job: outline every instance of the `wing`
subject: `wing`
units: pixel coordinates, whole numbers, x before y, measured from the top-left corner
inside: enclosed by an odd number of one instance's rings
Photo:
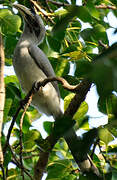
[[[51,64],[50,63],[48,59],[41,49],[34,45],[30,45],[28,49],[29,53],[34,60],[37,66],[44,72],[47,77],[55,77],[55,74]],[[52,86],[53,85],[57,92],[59,97],[60,97],[60,94],[57,82],[52,82]]]

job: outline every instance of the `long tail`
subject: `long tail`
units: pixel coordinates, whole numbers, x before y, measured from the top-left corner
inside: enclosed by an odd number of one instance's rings
[[[72,127],[64,136],[65,139],[72,154],[75,160],[79,167],[82,172],[89,172],[91,171],[98,176],[100,176],[100,174],[98,168],[97,168],[88,154],[83,154],[80,158],[80,155],[83,153],[79,152],[80,148],[80,139],[76,134],[74,129]],[[79,150],[78,148],[79,145]]]

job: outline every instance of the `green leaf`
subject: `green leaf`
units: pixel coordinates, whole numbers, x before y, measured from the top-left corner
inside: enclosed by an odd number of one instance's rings
[[[8,167],[8,165],[11,160],[12,156],[11,152],[9,148],[7,148],[7,150],[4,156],[4,167]]]
[[[16,169],[10,168],[8,171],[8,179],[14,179],[14,180],[18,179],[19,180],[18,175],[19,177],[19,174]]]
[[[55,16],[59,16],[59,18],[63,17],[64,15],[65,17],[68,12],[67,10],[62,8],[63,9],[60,9],[54,12],[54,13]]]
[[[12,64],[12,59],[8,58],[5,58],[5,65],[7,66],[11,66]]]
[[[9,112],[13,101],[11,98],[7,98],[5,101],[4,114],[4,122],[7,122],[9,120],[8,117]]]
[[[13,15],[11,11],[7,9],[0,9],[0,19],[1,29],[2,33],[7,34],[13,34],[19,31],[19,29],[21,25],[21,18],[17,15]]]
[[[66,110],[69,104],[75,95],[74,93],[71,93],[65,97],[64,100],[64,112]]]
[[[59,41],[52,36],[47,36],[47,39],[49,44],[53,51],[54,50],[56,52],[60,52],[61,45],[60,41]]]
[[[46,179],[49,180],[55,179],[56,178],[58,180],[62,179],[70,174],[71,169],[71,165],[72,165],[70,161],[66,159],[62,160],[55,161],[52,163],[48,164],[48,170],[47,168],[48,172],[48,175]]]
[[[100,24],[96,24],[93,28],[88,28],[83,30],[83,32],[82,30],[80,34],[81,36],[85,41],[94,42],[98,43],[99,40],[103,40],[101,41],[107,44],[108,44],[108,38],[106,32],[106,30],[104,26]]]
[[[115,0],[111,0],[111,2],[117,6],[117,1]]]
[[[100,128],[99,131],[99,136],[100,140],[102,140],[107,146],[108,144],[108,143],[112,141],[113,139],[114,141],[114,139],[111,133],[105,128]]]
[[[13,58],[13,53],[15,48],[18,41],[17,39],[18,37],[17,38],[15,33],[15,35],[11,34],[8,34],[5,38],[5,54],[7,58]],[[9,64],[8,63],[8,59],[7,62],[5,58],[5,65]]]
[[[63,54],[72,52],[77,50],[77,46],[73,44],[71,46],[70,44],[67,48],[66,47],[62,53]]]
[[[98,41],[101,40],[105,43],[108,44],[108,40],[105,27],[104,26],[100,24],[96,24],[93,29],[92,32],[93,30],[93,38]]]
[[[77,121],[79,120],[77,119],[83,118],[88,111],[88,105],[85,101],[83,102],[82,103],[79,108],[77,112],[75,114],[73,118]]]
[[[110,114],[114,114],[117,119],[117,96],[113,94],[111,95],[107,98],[107,110],[108,116]]]
[[[104,97],[100,97],[98,101],[98,110],[101,112],[105,114],[107,114],[106,100],[106,98]]]
[[[23,135],[23,140],[24,148],[28,150],[32,149],[35,145],[35,140],[39,139],[41,136],[40,132],[34,129],[32,130],[26,131],[28,132]]]
[[[71,0],[71,3],[75,5],[76,4],[76,0]]]
[[[86,114],[88,111],[88,104],[84,101],[80,106],[75,114],[73,118],[76,122],[75,128],[80,128],[78,127],[85,129],[89,129],[88,119],[86,118],[85,120],[84,118]],[[73,98],[74,97],[74,93],[71,93],[64,98],[64,112],[66,110],[69,104]]]
[[[55,37],[57,38],[55,39],[62,40],[63,40],[65,35],[65,32],[69,22],[76,16],[82,20],[82,21],[87,22],[91,21],[91,16],[87,9],[87,8],[80,6],[72,6],[71,4],[71,6],[67,8],[67,12],[65,16],[64,14],[64,17],[63,17],[57,22],[52,31],[52,35]]]
[[[76,9],[77,17],[83,21],[84,22],[91,22],[92,18],[90,14],[90,13],[86,7],[81,6],[77,6]]]
[[[21,97],[21,93],[17,87],[16,87],[14,83],[8,83],[6,87],[6,98],[12,98],[12,99],[16,98],[18,101]]]
[[[89,122],[89,116],[87,116],[85,115],[84,117],[80,118],[79,117],[76,121],[75,128],[74,126],[75,130],[78,130],[79,128],[87,131],[88,130],[90,129],[89,124],[88,120]]]
[[[75,75],[77,78],[81,78],[86,77],[87,78],[92,71],[92,64],[88,61],[83,59],[81,60],[75,61],[76,63],[76,68]]]
[[[53,122],[45,121],[43,124],[44,128],[48,135],[52,132]]]
[[[76,71],[75,74],[78,77],[83,77],[88,78],[94,82],[97,86],[97,90],[100,96],[105,97],[106,97],[111,94],[113,90],[117,91],[117,87],[116,83],[117,79],[116,75],[117,65],[116,59],[117,53],[117,43],[116,43],[110,47],[101,54],[95,58],[93,62],[91,63],[84,61],[78,61],[76,65],[77,65]]]
[[[76,176],[72,174],[71,174],[63,178],[61,179],[63,180],[77,180],[77,176]]]
[[[66,59],[60,58],[49,58],[53,68],[56,74],[56,76],[60,76],[64,77],[65,75],[69,73],[70,68],[70,64],[69,63]],[[59,88],[62,99],[63,98],[69,93],[67,90],[65,90],[61,84],[59,84]]]
[[[84,29],[83,32],[82,30],[80,34],[82,38],[86,41],[90,41],[89,42],[93,41],[93,37],[92,30],[91,28],[86,28],[88,29]]]
[[[96,8],[94,4],[94,2],[89,0],[88,2],[87,0],[87,7],[89,11],[91,16],[96,19],[99,20],[100,18],[100,11],[97,9]]]
[[[12,83],[14,83],[15,85],[15,83],[18,84],[19,84],[17,77],[14,75],[10,75],[12,76],[6,76],[5,79],[5,84]]]
[[[115,169],[113,169],[112,172],[112,180],[116,180],[117,178],[117,170]]]
[[[57,59],[59,58],[49,58],[49,59],[56,74],[56,76],[62,76],[66,75],[69,71],[70,67],[69,62],[65,59],[61,58]]]
[[[41,115],[36,109],[31,106],[30,106],[27,111],[28,112],[26,112],[31,122],[32,122],[40,118],[41,116]]]

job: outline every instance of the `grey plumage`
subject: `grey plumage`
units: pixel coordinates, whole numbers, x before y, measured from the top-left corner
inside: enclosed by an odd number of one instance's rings
[[[45,54],[43,52],[37,45],[41,43],[45,35],[45,28],[43,23],[41,19],[38,15],[34,14],[35,15],[31,14],[30,10],[26,8],[24,12],[24,6],[17,4],[19,5],[15,5],[16,8],[20,10],[20,12],[24,14],[23,15],[25,20],[25,24],[23,33],[18,43],[14,52],[13,64],[16,74],[23,89],[25,93],[28,93],[32,86],[35,81],[38,81],[46,79],[44,78],[55,76],[55,74],[51,65]],[[46,114],[47,115],[53,115],[54,118],[57,118],[62,112],[60,108],[59,90],[56,82],[52,82],[54,83],[48,83],[45,87],[41,87],[38,93],[36,93],[33,97],[32,104],[38,108],[38,110]]]

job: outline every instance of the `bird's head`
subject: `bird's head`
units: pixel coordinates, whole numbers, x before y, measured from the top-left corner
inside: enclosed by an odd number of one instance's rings
[[[35,13],[35,11],[32,11],[26,7],[20,4],[14,4],[13,7],[14,7],[19,11],[22,16],[24,20],[25,25],[24,30],[25,37],[29,38],[34,42],[37,44],[39,44],[43,41],[45,34],[45,27],[43,22],[41,18],[38,14]]]

